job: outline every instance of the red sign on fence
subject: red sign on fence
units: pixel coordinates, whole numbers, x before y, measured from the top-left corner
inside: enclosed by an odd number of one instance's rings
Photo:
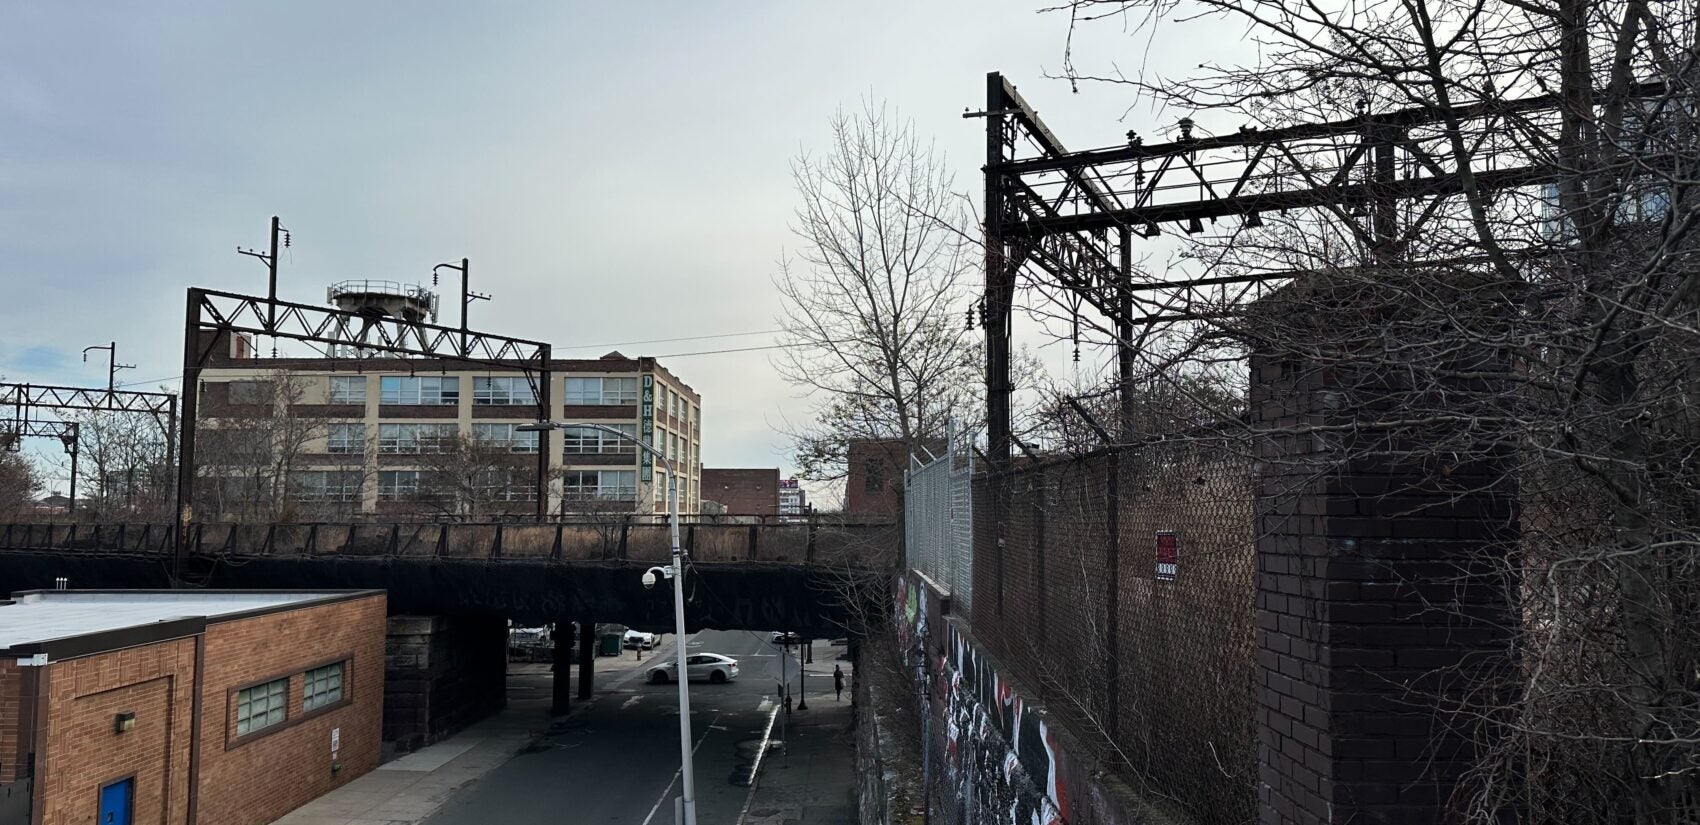
[[[1178,560],[1178,533],[1174,531],[1156,531],[1156,579],[1163,581],[1172,581],[1176,579]]]

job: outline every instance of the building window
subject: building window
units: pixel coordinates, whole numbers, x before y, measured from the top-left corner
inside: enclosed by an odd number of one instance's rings
[[[229,402],[233,404],[261,404],[270,402],[271,388],[271,382],[254,380],[244,380],[228,382],[228,394]]]
[[[352,454],[364,452],[365,432],[365,425],[361,423],[335,423],[327,426],[327,441],[326,452],[336,454]]]
[[[459,378],[455,376],[422,377],[382,376],[380,380],[380,403],[384,405],[408,405],[453,406],[459,403]]]
[[[288,678],[276,680],[239,691],[237,697],[236,735],[239,737],[283,722],[286,717],[286,701]]]
[[[882,458],[870,458],[865,460],[864,467],[865,471],[864,486],[864,491],[868,493],[877,493],[882,491],[885,482],[884,475],[885,466]]]
[[[564,453],[585,453],[630,454],[636,451],[636,444],[632,441],[596,428],[584,427],[571,427],[562,429]],[[611,426],[632,438],[636,438],[636,425],[624,424],[616,424]]]
[[[332,376],[329,380],[328,404],[364,404],[366,400],[367,376],[359,376]]]
[[[380,453],[396,454],[442,453],[451,451],[459,431],[456,423],[400,423],[396,424],[380,424],[378,432],[378,449]]]
[[[531,502],[536,500],[535,470],[499,469],[480,470],[473,476],[473,484],[478,495],[483,500],[497,502]]]
[[[337,703],[343,699],[343,684],[345,663],[339,662],[333,664],[308,670],[305,675],[303,693],[303,710],[312,710]]]
[[[423,470],[380,470],[378,474],[379,488],[379,499],[384,500],[395,500],[419,497],[422,485]]]
[[[298,500],[307,501],[347,502],[358,501],[361,496],[362,479],[360,471],[342,470],[303,470],[291,474]]]
[[[632,500],[637,496],[636,471],[627,471],[602,470],[598,471],[570,471],[563,473],[564,495],[569,499],[578,500],[597,499],[620,500]]]
[[[637,403],[638,397],[637,378],[569,378],[565,382],[565,405],[629,405]]]
[[[526,453],[535,454],[538,450],[538,433],[516,430],[519,425],[510,423],[474,423],[473,428],[473,438],[479,445],[515,453]]]
[[[533,405],[537,403],[535,391],[529,379],[524,377],[496,377],[492,378],[473,378],[474,392],[473,404],[480,405],[510,406],[517,405]]]

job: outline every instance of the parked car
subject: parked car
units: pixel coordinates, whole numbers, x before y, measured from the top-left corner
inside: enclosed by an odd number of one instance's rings
[[[771,634],[770,641],[774,644],[800,644],[802,640],[799,634],[792,632],[776,631]]]
[[[708,653],[698,653],[687,656],[686,663],[688,678],[692,681],[706,681],[717,684],[724,683],[736,678],[739,673],[738,661],[722,654]],[[677,661],[671,661],[651,667],[648,672],[648,681],[654,684],[665,684],[677,678]]]
[[[624,636],[623,645],[625,649],[652,649],[658,644],[657,634],[634,630],[627,630]]]

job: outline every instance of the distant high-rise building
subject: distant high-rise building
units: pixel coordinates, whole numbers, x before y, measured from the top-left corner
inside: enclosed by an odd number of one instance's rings
[[[804,515],[807,511],[806,492],[800,487],[798,479],[780,479],[778,494],[779,498],[778,511],[780,515]]]

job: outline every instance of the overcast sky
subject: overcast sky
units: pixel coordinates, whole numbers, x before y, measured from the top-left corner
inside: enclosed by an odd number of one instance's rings
[[[82,347],[117,339],[122,360],[138,365],[119,380],[176,386],[186,286],[264,292],[264,267],[233,249],[264,246],[269,215],[281,215],[295,242],[282,261],[281,292],[288,299],[321,304],[328,283],[353,277],[427,281],[433,263],[470,256],[476,288],[496,297],[473,308],[473,327],[552,342],[562,357],[599,356],[617,342],[627,355],[655,355],[704,396],[704,464],[792,468],[774,424],[809,407],[772,374],[767,353],[681,354],[767,345],[766,334],[630,346],[623,342],[771,331],[779,306],[769,286],[795,204],[788,164],[799,151],[823,147],[832,110],[869,96],[887,101],[946,149],[961,190],[978,191],[984,122],[960,117],[983,103],[986,71],[1004,70],[1065,141],[1078,148],[1115,143],[1130,126],[1148,131],[1156,121],[1125,88],[1085,87],[1075,95],[1059,80],[1068,18],[1038,12],[1043,0],[569,3],[367,2],[6,2],[0,9],[0,369],[8,380],[100,385],[105,367],[79,362]],[[1148,49],[1110,20],[1075,45],[1092,68],[1137,65]],[[1199,59],[1174,41],[1155,51],[1153,62]]]

